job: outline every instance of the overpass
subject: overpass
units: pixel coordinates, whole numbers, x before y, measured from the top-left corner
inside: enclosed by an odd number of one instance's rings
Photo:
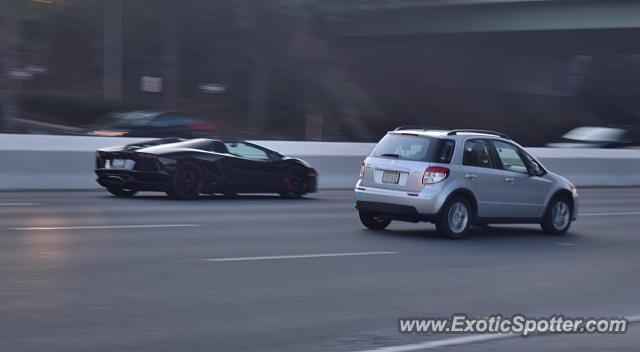
[[[615,54],[640,54],[640,1],[620,0],[414,0],[377,1],[346,0],[341,7],[326,8],[319,22],[318,35],[333,40],[352,40],[404,45],[413,43],[443,47],[460,47],[501,48],[588,54],[606,53]]]

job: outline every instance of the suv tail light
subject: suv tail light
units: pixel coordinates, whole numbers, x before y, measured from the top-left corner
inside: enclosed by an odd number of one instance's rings
[[[434,184],[440,182],[444,180],[449,176],[450,172],[448,168],[436,166],[431,166],[426,169],[423,175],[422,182],[425,185],[430,184]]]
[[[361,180],[364,176],[365,169],[366,165],[365,167],[365,163],[364,160],[361,164],[361,167],[359,173],[359,177]]]

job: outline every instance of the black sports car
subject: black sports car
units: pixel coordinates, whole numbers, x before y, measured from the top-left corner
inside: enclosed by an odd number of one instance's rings
[[[278,193],[285,198],[298,198],[307,193],[317,192],[317,173],[309,164],[302,160],[284,156],[276,152],[243,140],[235,139],[194,139],[186,140],[170,138],[117,147],[99,149],[96,154],[96,166],[97,182],[113,194],[119,196],[131,196],[140,191],[164,191],[172,198],[185,199],[193,199],[202,194],[221,194],[232,196],[238,193]]]

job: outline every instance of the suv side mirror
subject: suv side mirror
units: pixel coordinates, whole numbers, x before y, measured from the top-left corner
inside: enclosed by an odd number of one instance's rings
[[[535,162],[529,162],[528,169],[528,174],[531,176],[540,176],[543,172],[540,166]]]

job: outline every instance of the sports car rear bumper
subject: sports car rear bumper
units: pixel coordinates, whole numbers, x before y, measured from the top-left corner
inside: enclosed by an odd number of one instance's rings
[[[160,172],[145,172],[130,170],[97,169],[96,173],[98,177],[96,181],[103,187],[123,188],[141,191],[164,191],[167,189],[169,178],[168,174]]]
[[[96,169],[97,183],[104,187],[121,188],[143,191],[166,191],[169,186],[169,174],[161,171],[153,172],[148,172],[132,170],[100,169]],[[305,186],[305,193],[317,193],[317,175],[307,175]],[[223,190],[212,188],[204,191],[219,192],[224,192]],[[277,191],[277,186],[274,185],[274,191]]]
[[[317,191],[317,176],[313,175],[314,176],[309,175],[307,178],[306,184],[306,188],[305,193],[316,193]]]

